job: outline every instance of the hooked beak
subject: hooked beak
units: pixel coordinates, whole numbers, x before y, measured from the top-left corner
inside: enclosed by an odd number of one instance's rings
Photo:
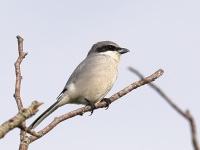
[[[118,52],[121,54],[124,54],[131,51],[127,50],[129,49],[123,48],[119,48]]]

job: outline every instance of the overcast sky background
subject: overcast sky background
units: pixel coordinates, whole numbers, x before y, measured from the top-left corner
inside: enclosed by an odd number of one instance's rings
[[[183,109],[189,109],[194,117],[196,122],[198,133],[200,132],[200,94],[199,90],[200,80],[200,58],[200,1],[196,0],[142,0],[138,1],[134,0],[124,1],[114,0],[88,1],[90,0],[78,1],[66,1],[62,0],[56,1],[48,0],[38,1],[8,0],[0,3],[1,28],[0,29],[0,68],[1,72],[0,79],[0,122],[2,123],[13,116],[17,113],[17,109],[15,101],[13,97],[15,81],[14,63],[18,56],[16,35],[21,35],[24,39],[24,50],[29,53],[21,65],[23,78],[21,89],[21,97],[25,107],[29,106],[32,101],[36,100],[44,102],[36,116],[27,121],[28,125],[54,102],[56,98],[63,88],[68,78],[74,69],[86,56],[88,51],[94,43],[104,40],[110,40],[116,42],[122,47],[128,48],[131,52],[122,56],[119,71],[119,76],[114,88],[108,93],[107,97],[122,89],[138,79],[138,77],[131,73],[127,68],[131,66],[137,69],[146,76],[148,76],[157,70],[161,68],[165,71],[164,75],[154,82],[158,85]],[[191,138],[189,126],[188,122],[178,114],[154,91],[149,86],[145,85],[133,91],[111,105],[108,110],[100,109],[95,111],[91,117],[88,112],[83,117],[78,116],[62,123],[49,133],[29,146],[29,150],[44,149],[52,150],[57,148],[78,150],[83,149],[108,150],[112,149],[119,150],[123,149],[130,150],[192,150]],[[4,149],[18,149],[19,143],[19,130],[16,129],[6,135],[0,142],[0,147]],[[46,125],[55,117],[80,107],[80,105],[66,105],[55,112],[39,126],[36,130],[42,129]]]

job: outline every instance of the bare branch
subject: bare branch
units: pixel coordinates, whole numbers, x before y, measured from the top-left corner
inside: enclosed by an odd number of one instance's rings
[[[21,83],[22,78],[21,74],[20,65],[23,60],[28,53],[23,52],[23,38],[18,35],[16,38],[17,38],[18,42],[18,49],[19,55],[17,61],[16,60],[15,65],[16,79],[15,90],[14,97],[16,101],[18,108],[18,110],[22,110],[23,108],[23,106],[20,95]],[[22,142],[24,137],[28,136],[25,134],[27,133],[22,130],[21,129],[20,136],[20,141]],[[26,123],[24,122],[22,122],[21,125],[22,127],[26,127]],[[21,145],[19,149],[20,150],[27,150],[23,148],[21,148]]]
[[[16,62],[15,63],[16,80],[15,89],[14,97],[16,101],[18,108],[18,110],[20,110],[24,107],[23,106],[20,95],[20,91],[22,76],[21,77],[20,65],[22,61],[25,57],[27,54],[28,53],[24,53],[23,50],[23,38],[19,36],[17,36],[18,44],[18,48],[19,56]]]
[[[121,97],[132,91],[132,90],[137,88],[141,86],[149,83],[155,80],[161,76],[164,72],[164,71],[160,69],[150,76],[146,78],[131,84],[132,85],[130,85],[117,93],[113,95],[109,98],[112,103]],[[91,107],[89,106],[85,106],[87,107],[83,107],[70,112],[63,115],[54,119],[50,124],[40,131],[38,132],[40,135],[44,135],[48,133],[50,131],[57,125],[61,122],[65,120],[69,119],[78,115],[83,115],[83,113],[90,111],[91,111]],[[106,107],[106,102],[102,101],[103,102],[100,102],[95,105],[96,107],[96,109]],[[30,136],[30,142],[32,142],[40,138],[41,137]]]
[[[0,126],[0,139],[4,137],[8,132],[17,127],[21,128],[21,123],[25,121],[27,119],[34,115],[38,110],[38,107],[43,103],[40,103],[36,101],[34,101],[27,109],[23,109],[19,111],[17,115],[7,121]],[[32,134],[35,135],[37,134]]]
[[[192,116],[189,111],[189,110],[184,111],[169,98],[158,86],[152,83],[150,83],[149,86],[150,86],[159,93],[161,97],[163,97],[166,102],[176,111],[182,116],[189,121],[191,130],[192,138],[192,140],[193,146],[195,150],[199,150],[199,148],[196,131],[196,127],[195,122]],[[136,74],[141,79],[145,78],[144,77],[140,72],[135,69],[131,67],[127,68],[132,72]]]

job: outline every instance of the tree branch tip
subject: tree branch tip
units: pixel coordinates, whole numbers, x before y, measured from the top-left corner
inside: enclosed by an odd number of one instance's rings
[[[36,107],[38,107],[42,105],[43,104],[45,104],[43,102],[33,101],[32,104],[33,105]]]
[[[189,114],[190,114],[190,112],[187,108],[186,113]]]
[[[133,68],[129,66],[129,67],[126,68],[130,70],[132,69],[133,69]]]
[[[142,79],[145,77],[138,71],[132,67],[128,67],[128,70],[134,73],[140,77]],[[164,71],[163,69],[160,69],[155,72],[155,74],[158,76],[156,77],[161,77],[159,76],[163,75]]]
[[[43,103],[44,102],[33,101],[30,107],[32,108],[28,110],[32,110],[31,113],[32,115],[33,113],[33,115],[39,111],[38,107],[39,109],[39,105],[40,107]]]
[[[40,105],[39,106],[45,103],[43,102],[34,101],[32,102],[36,105]]]
[[[28,52],[24,52],[23,57],[24,59],[28,54]]]
[[[159,69],[158,72],[161,76],[164,72],[164,70],[163,69]]]
[[[19,40],[23,41],[24,40],[21,36],[17,35],[16,38]]]
[[[139,71],[135,71],[137,70],[130,66],[126,68],[128,69],[128,70],[133,72],[137,72]]]

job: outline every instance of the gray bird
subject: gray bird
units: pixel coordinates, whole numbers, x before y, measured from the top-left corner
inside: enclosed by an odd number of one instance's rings
[[[33,129],[39,125],[43,120],[58,108],[66,104],[80,104],[89,105],[93,108],[91,114],[95,108],[94,104],[98,102],[103,99],[106,94],[110,91],[114,84],[117,78],[118,72],[118,67],[120,59],[120,55],[129,52],[129,49],[119,47],[116,43],[109,41],[102,41],[93,45],[87,56],[77,67],[71,75],[66,84],[63,90],[59,95],[56,102],[51,106],[43,113],[31,124],[29,128]],[[109,105],[109,100],[105,99],[108,107]]]

